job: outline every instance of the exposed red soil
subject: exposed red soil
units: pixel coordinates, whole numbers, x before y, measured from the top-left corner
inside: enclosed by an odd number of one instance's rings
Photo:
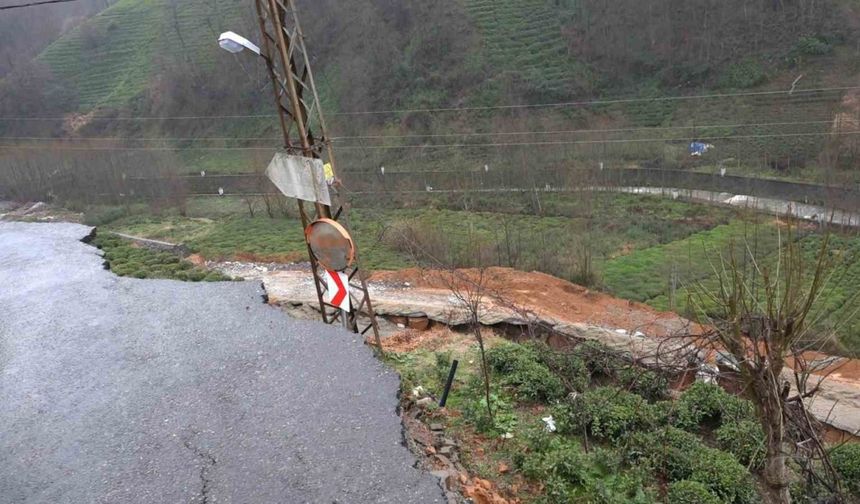
[[[652,337],[664,337],[683,332],[687,334],[703,334],[704,328],[670,312],[661,312],[643,304],[615,298],[540,272],[526,272],[505,268],[489,268],[484,270],[482,279],[480,270],[472,269],[457,270],[456,272],[412,268],[396,271],[373,272],[371,280],[400,285],[409,284],[410,289],[451,292],[453,286],[465,292],[479,283],[485,285],[486,298],[495,302],[501,301],[565,323],[580,323],[625,330],[632,334],[637,331]],[[396,351],[408,351],[434,343],[441,334],[435,329],[429,333],[406,331],[396,336],[387,346]],[[825,375],[834,380],[860,385],[860,359],[840,361],[829,368],[814,370],[815,374]],[[828,358],[826,354],[807,352],[804,357],[810,362]],[[794,368],[794,363],[790,358],[786,364]]]
[[[664,337],[683,329],[697,331],[698,327],[674,313],[660,312],[646,305],[612,297],[543,273],[518,271],[508,268],[489,268],[484,271],[483,282],[486,286],[486,298],[496,301],[500,300],[564,322],[589,324],[615,329],[624,329],[632,333],[638,331],[650,336]],[[412,269],[376,272],[371,276],[372,280],[399,284],[408,283],[413,288],[450,291],[452,286],[465,290],[479,282],[481,272],[473,269],[457,270],[456,274],[447,271]]]

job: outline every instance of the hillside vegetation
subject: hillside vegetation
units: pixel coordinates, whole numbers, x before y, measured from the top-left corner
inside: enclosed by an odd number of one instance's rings
[[[463,169],[490,163],[514,169],[528,155],[531,163],[566,164],[652,165],[710,170],[727,165],[735,172],[836,182],[853,178],[854,135],[827,136],[840,112],[856,117],[851,91],[800,92],[856,84],[858,5],[840,0],[687,2],[682,4],[668,0],[604,2],[595,0],[458,0],[434,5],[386,0],[299,1],[310,50],[314,53],[319,84],[334,136],[340,136],[344,172],[387,165],[407,169],[433,169],[442,164]],[[263,65],[246,55],[231,56],[219,50],[214,39],[228,29],[258,38],[252,3],[239,0],[121,0],[57,40],[37,58],[51,74],[27,90],[39,100],[21,96],[24,76],[6,79],[18,83],[0,103],[2,115],[25,115],[27,106],[42,115],[97,112],[99,120],[86,116],[71,127],[58,123],[0,122],[0,131],[33,135],[134,136],[133,147],[175,147],[194,168],[249,172],[257,168],[242,151],[227,152],[235,161],[225,168],[221,155],[205,151],[207,147],[274,147],[278,125],[273,117],[152,120],[159,117],[272,114]],[[690,160],[685,146],[696,137],[713,142],[717,149],[702,160]],[[416,110],[451,106],[490,107],[461,113]],[[575,102],[565,106],[506,109],[500,105]],[[387,114],[337,116],[338,111],[406,110]],[[685,100],[653,99],[717,93],[720,97]],[[786,91],[795,85],[798,94],[760,94],[769,91]],[[481,132],[484,136],[459,136],[457,132]],[[138,138],[169,138],[155,143]],[[362,134],[386,138],[355,139]]]

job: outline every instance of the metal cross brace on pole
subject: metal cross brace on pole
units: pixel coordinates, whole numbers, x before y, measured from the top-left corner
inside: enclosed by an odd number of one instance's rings
[[[274,98],[283,134],[284,149],[288,154],[321,159],[331,167],[329,178],[335,180],[331,186],[332,206],[316,203],[310,214],[303,201],[297,200],[304,229],[318,219],[333,219],[349,230],[348,204],[339,190],[334,152],[326,130],[326,126],[294,0],[255,0],[261,33],[261,56],[265,59],[272,83]],[[353,264],[345,272],[349,280],[351,309],[347,314],[324,300],[326,285],[324,270],[308,244],[308,252],[323,321],[329,325],[341,320],[349,330],[364,335],[372,331],[377,347],[381,352],[381,346],[378,326],[357,250]]]

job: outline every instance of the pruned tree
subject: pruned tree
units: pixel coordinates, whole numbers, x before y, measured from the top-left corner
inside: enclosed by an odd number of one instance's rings
[[[767,504],[786,504],[792,501],[789,491],[792,478],[788,463],[793,455],[803,460],[805,469],[815,472],[809,478],[826,487],[840,500],[839,481],[828,461],[828,454],[821,441],[817,423],[807,412],[805,406],[816,393],[821,380],[809,380],[810,369],[805,354],[811,340],[812,310],[826,283],[830,266],[830,235],[825,236],[812,263],[804,257],[800,245],[793,238],[790,223],[786,243],[781,247],[775,264],[764,264],[746,247],[733,247],[714,264],[716,287],[697,286],[693,288],[692,305],[699,320],[707,329],[699,345],[705,344],[718,351],[728,353],[734,363],[741,393],[755,404],[759,422],[765,434],[766,451],[763,472],[763,496]],[[793,366],[794,372],[786,370],[789,363]]]

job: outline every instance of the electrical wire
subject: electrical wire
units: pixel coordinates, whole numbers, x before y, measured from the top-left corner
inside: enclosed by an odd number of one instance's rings
[[[65,3],[72,2],[78,0],[43,0],[41,1],[32,2],[24,4],[18,4],[6,6],[0,6],[0,10],[6,10],[23,8],[50,4]]]
[[[537,131],[491,132],[458,132],[438,134],[376,135],[340,136],[332,137],[331,141],[354,140],[372,140],[422,138],[482,137],[505,136],[550,135],[594,133],[612,133],[646,131],[690,130],[720,128],[743,128],[831,124],[835,121],[831,118],[823,120],[774,122],[767,123],[722,124],[688,125],[678,126],[642,127],[599,129],[553,130]],[[280,140],[284,137],[280,135],[268,137],[68,137],[8,137],[0,136],[0,140],[55,141],[61,142],[74,141],[178,141],[260,141]]]
[[[385,115],[390,114],[460,112],[521,109],[556,108],[653,102],[682,101],[712,99],[723,99],[743,97],[778,96],[794,97],[812,93],[837,92],[860,90],[860,86],[847,86],[841,87],[818,88],[795,90],[791,92],[785,90],[678,96],[667,96],[647,98],[626,98],[533,104],[518,104],[490,106],[399,109],[336,112],[325,114],[329,116]],[[114,117],[91,117],[87,120],[128,121],[203,120],[224,119],[277,118],[277,114],[238,114],[232,115],[162,116]],[[51,121],[66,120],[66,117],[8,117],[0,117],[0,121]]]
[[[343,150],[432,149],[455,148],[493,148],[527,146],[546,146],[596,144],[638,143],[670,143],[687,142],[690,138],[657,138],[635,139],[610,139],[566,141],[520,142],[488,143],[462,144],[384,145],[365,146],[359,145],[342,145],[337,148]],[[271,151],[272,147],[110,147],[62,147],[57,150],[72,151]],[[791,133],[737,135],[715,136],[696,138],[701,141],[776,138],[832,136],[846,136],[860,134],[860,130],[851,130],[836,132]],[[43,145],[19,145],[13,144],[0,146],[7,149],[30,150],[43,150],[47,148]]]

